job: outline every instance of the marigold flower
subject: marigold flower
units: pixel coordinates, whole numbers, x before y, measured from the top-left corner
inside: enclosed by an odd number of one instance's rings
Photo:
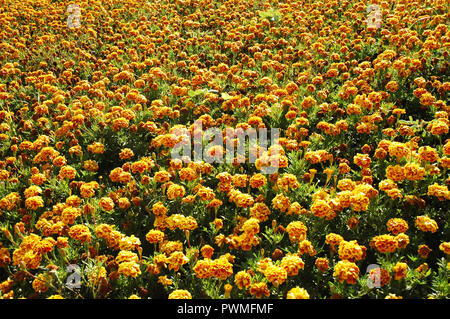
[[[329,269],[329,262],[327,258],[321,257],[322,258],[317,258],[315,262],[315,266],[317,267],[319,271],[323,273]]]
[[[40,274],[36,276],[32,283],[32,286],[35,291],[39,293],[45,293],[49,288],[53,280],[51,276],[50,275],[46,273],[47,274]]]
[[[333,276],[338,278],[338,279],[341,283],[345,281],[349,284],[354,284],[356,283],[359,276],[359,270],[358,266],[354,263],[347,260],[341,260],[335,265],[334,270]]]
[[[298,221],[293,221],[286,227],[286,231],[288,232],[291,242],[299,242],[305,239],[306,238],[307,228],[302,222]]]
[[[445,253],[445,254],[450,255],[450,242],[444,242],[440,244],[439,249]]]
[[[88,227],[84,225],[73,225],[69,230],[69,236],[74,239],[78,240],[82,243],[89,242],[91,242],[91,234]]]
[[[267,297],[271,296],[270,295],[270,292],[268,288],[266,283],[262,282],[258,282],[251,284],[251,285],[249,290],[251,295],[257,297],[255,298],[261,299],[263,295]]]
[[[366,248],[367,247],[358,245],[357,240],[349,241],[342,240],[339,244],[338,253],[339,253],[339,257],[343,260],[348,260],[353,262],[361,260],[365,257]]]
[[[25,207],[34,211],[41,207],[44,207],[44,202],[41,196],[31,196],[25,200]]]
[[[102,197],[99,202],[99,206],[105,210],[106,211],[110,211],[114,209],[114,203],[112,199],[108,197]]]
[[[304,263],[303,261],[298,255],[294,254],[288,254],[283,257],[279,266],[286,270],[287,276],[294,276],[298,275],[299,270],[304,268]]]
[[[395,235],[406,232],[408,229],[408,225],[406,221],[400,218],[392,218],[390,219],[389,219],[387,223],[386,223],[388,231]]]
[[[214,252],[214,248],[209,245],[204,245],[200,250],[203,257],[207,259],[212,257],[210,256],[212,256]]]
[[[437,231],[438,227],[437,222],[425,215],[422,216],[417,216],[415,222],[415,226],[417,227],[424,232],[430,231],[428,232],[434,233]]]
[[[421,244],[423,245],[419,245],[418,249],[418,253],[422,258],[426,259],[431,251],[432,251],[427,245]]]
[[[171,293],[169,294],[168,299],[192,299],[192,296],[190,292],[186,290],[181,290],[175,290]]]
[[[395,252],[398,247],[397,241],[396,237],[395,237],[391,235],[378,235],[380,236],[375,236],[371,241],[371,246],[379,251],[379,252],[384,253],[391,253]]]
[[[136,277],[141,274],[141,272],[139,264],[131,261],[132,262],[123,262],[119,264],[118,273],[119,274],[123,274],[124,276]]]
[[[305,289],[297,286],[288,291],[286,298],[287,299],[310,299],[310,296],[306,289]]]
[[[392,270],[394,273],[394,279],[396,280],[400,280],[406,277],[408,269],[407,263],[399,262],[392,268]]]
[[[245,288],[246,289],[250,287],[251,281],[251,277],[249,273],[247,271],[243,270],[243,271],[236,272],[234,281],[238,288],[242,290],[243,289]]]
[[[164,232],[163,232],[159,230],[153,229],[146,234],[146,239],[149,243],[153,243],[162,242],[164,238]]]

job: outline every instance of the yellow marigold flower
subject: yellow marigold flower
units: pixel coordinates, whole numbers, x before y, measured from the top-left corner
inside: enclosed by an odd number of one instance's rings
[[[326,200],[319,199],[314,201],[311,207],[311,212],[316,216],[322,218],[330,219],[334,214],[334,211]]]
[[[362,154],[358,153],[359,154],[355,155],[353,160],[355,164],[361,167],[362,168],[366,168],[370,166],[371,162],[370,156],[366,154]]]
[[[169,265],[169,270],[173,269],[174,271],[178,271],[181,266],[185,264],[189,261],[189,258],[184,255],[181,251],[176,251],[172,253],[171,253],[169,257],[166,260],[166,261]]]
[[[91,234],[88,227],[83,225],[73,225],[69,230],[69,236],[74,239],[78,240],[82,243],[89,242],[91,241]]]
[[[192,181],[196,179],[197,178],[197,174],[195,170],[189,167],[185,168],[182,168],[179,172],[180,179],[183,181],[187,180],[188,181]]]
[[[242,228],[242,229],[245,233],[253,235],[259,233],[260,229],[259,223],[261,221],[255,218],[250,218],[243,223]]]
[[[299,241],[299,246],[298,250],[300,255],[307,253],[311,256],[313,256],[317,253],[315,249],[310,241],[306,239],[300,242]]]
[[[243,270],[244,271],[239,271],[239,272],[235,274],[235,278],[234,281],[238,288],[242,290],[242,289],[250,287],[251,281],[251,277],[249,273],[247,271]]]
[[[414,163],[409,163],[404,166],[404,170],[406,179],[414,181],[422,180],[426,173],[425,169]]]
[[[347,260],[341,260],[335,265],[334,270],[333,276],[338,278],[338,279],[341,283],[345,281],[349,284],[354,284],[356,283],[359,276],[359,270],[358,266],[354,263]]]
[[[306,289],[295,286],[297,287],[295,287],[288,291],[286,298],[287,299],[310,299],[310,296]]]
[[[30,198],[31,197],[40,195],[42,192],[42,190],[39,186],[33,185],[24,190],[24,194],[26,199]]]
[[[316,258],[315,264],[319,271],[323,273],[329,269],[329,262],[327,258],[320,257],[322,258]]]
[[[398,247],[397,244],[397,240],[395,236],[384,234],[386,235],[382,235],[376,236],[371,240],[370,245],[377,250],[382,253],[391,253],[395,252]]]
[[[61,216],[62,222],[67,225],[73,224],[76,218],[77,218],[82,215],[81,210],[81,209],[73,207],[67,207],[62,211]]]
[[[41,196],[31,196],[25,200],[25,207],[34,211],[41,207],[44,207],[44,202]]]
[[[298,275],[299,270],[304,268],[304,263],[302,259],[296,254],[288,254],[282,258],[280,265],[280,267],[286,270],[287,276],[294,276]]]
[[[395,157],[399,160],[402,158],[409,156],[411,151],[410,150],[407,146],[406,144],[398,142],[391,142],[389,145],[388,149],[389,153],[390,156]]]
[[[155,216],[161,216],[166,214],[167,212],[167,208],[160,202],[156,202],[152,207],[152,211]]]
[[[333,250],[337,247],[335,246],[339,246],[340,242],[344,240],[344,239],[341,235],[333,233],[330,233],[326,235],[325,243],[329,244]]]
[[[129,262],[137,263],[139,260],[139,258],[136,253],[126,250],[121,250],[118,254],[115,259],[116,262],[120,264],[120,263]]]
[[[30,182],[36,185],[42,185],[47,179],[44,174],[38,173],[37,174],[33,174],[30,180]]]
[[[62,166],[66,165],[67,161],[64,156],[58,156],[54,158],[52,162],[53,164],[54,165],[58,167],[62,167]]]
[[[443,201],[445,199],[450,199],[450,193],[446,185],[439,185],[436,183],[432,184],[434,185],[429,185],[427,195],[429,196],[433,196],[437,197],[440,201]]]
[[[185,189],[183,186],[175,184],[173,184],[169,186],[167,190],[167,198],[170,200],[172,200],[178,197],[182,198],[185,194]]]
[[[286,227],[286,231],[288,232],[291,242],[299,242],[305,239],[306,238],[307,228],[301,221],[293,221]]]
[[[169,294],[168,299],[192,299],[192,296],[189,291],[185,290],[176,290]]]
[[[99,166],[97,162],[93,160],[86,160],[83,164],[83,168],[88,171],[92,172],[96,172],[99,168]]]
[[[164,232],[158,230],[152,229],[146,235],[146,239],[149,243],[153,243],[162,242],[164,238]]]
[[[380,268],[373,268],[369,273],[369,277],[372,281],[372,282],[376,284],[380,287],[387,285],[390,282],[391,278],[391,277],[388,271],[384,269]]]
[[[210,259],[214,252],[214,248],[209,245],[204,245],[200,250],[203,257],[207,259],[209,258]]]
[[[141,272],[139,264],[135,262],[131,261],[132,262],[123,262],[119,264],[118,273],[128,277],[129,276],[133,277],[134,278],[141,274]]]
[[[440,244],[439,249],[442,250],[445,254],[450,255],[450,242],[444,242]]]
[[[51,276],[48,274],[40,274],[36,276],[37,277],[33,280],[32,285],[33,289],[38,293],[45,293],[49,288],[49,287],[53,280]]]
[[[394,279],[396,280],[400,280],[406,277],[408,269],[407,263],[399,262],[392,268],[392,270],[394,273]]]
[[[386,170],[386,177],[391,180],[397,182],[402,182],[405,178],[405,174],[404,170],[402,166],[398,165],[393,166],[389,165]]]
[[[139,238],[138,238],[133,235],[129,236],[125,236],[120,239],[119,244],[119,248],[122,250],[133,250],[139,247],[141,243]]]
[[[429,232],[433,233],[437,231],[438,227],[437,222],[425,215],[421,216],[417,216],[416,219],[415,223],[416,227],[417,227],[424,232],[430,231]]]
[[[339,180],[338,185],[337,183],[337,188],[342,191],[352,191],[355,187],[356,186],[355,182],[351,180],[346,178],[347,179],[343,179]]]
[[[110,211],[114,209],[114,203],[112,199],[108,197],[102,197],[99,202],[99,206],[105,210],[106,211]]]
[[[404,249],[410,242],[409,236],[403,233],[400,233],[395,237],[397,242],[397,247],[400,249]]]
[[[74,179],[76,175],[76,171],[73,167],[66,165],[67,166],[62,166],[60,170],[59,177],[61,178]]]
[[[133,157],[134,155],[133,151],[131,149],[127,148],[124,149],[123,148],[119,154],[120,159],[125,160],[127,160]]]
[[[166,171],[159,171],[155,173],[154,177],[155,181],[162,183],[166,182],[170,180],[170,174]]]
[[[434,148],[428,146],[424,146],[419,148],[418,151],[420,159],[425,162],[436,162],[438,159],[439,161],[439,156],[437,152]]]
[[[366,250],[366,248],[367,247],[358,245],[357,240],[349,241],[342,240],[339,244],[338,253],[339,253],[339,257],[343,260],[348,260],[353,262],[358,261],[364,259]]]
[[[365,211],[367,210],[370,203],[369,199],[364,193],[360,192],[354,191],[351,197],[350,198],[350,205],[353,210],[357,212],[361,211]]]
[[[211,276],[211,270],[213,262],[211,259],[205,259],[201,260],[198,260],[196,264],[193,269],[198,279],[210,278]]]
[[[262,298],[263,295],[267,297],[271,296],[270,295],[270,292],[268,288],[266,283],[262,282],[258,282],[251,284],[251,285],[249,290],[251,295],[254,296],[259,299]]]
[[[267,183],[267,179],[263,174],[259,173],[258,173],[250,177],[250,178],[249,182],[251,188],[260,188],[266,184]]]
[[[386,223],[388,231],[395,235],[406,232],[408,229],[408,225],[406,221],[400,218],[392,218],[390,219],[389,219],[387,223]]]
[[[95,190],[100,188],[98,187],[100,187],[97,182],[93,181],[92,182],[86,183],[80,186],[80,193],[83,198],[89,198],[94,196],[95,194]]]

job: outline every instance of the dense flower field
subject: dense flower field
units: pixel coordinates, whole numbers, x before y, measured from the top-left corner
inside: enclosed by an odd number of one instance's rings
[[[449,192],[450,141],[449,136],[449,3],[445,0],[321,0],[184,0],[93,0],[67,1],[33,0],[0,0],[0,263],[0,298],[449,298],[450,261]],[[203,150],[217,158],[231,156],[232,161],[207,161],[199,154],[174,157],[174,146],[190,144],[195,136],[206,146],[211,139],[201,133],[209,128],[219,129],[231,144],[245,146],[245,154],[234,154],[220,145]],[[230,137],[229,133],[252,128],[279,129],[278,144],[264,145]],[[275,157],[277,171],[266,175],[262,170]],[[258,154],[255,163],[248,161],[250,154]]]

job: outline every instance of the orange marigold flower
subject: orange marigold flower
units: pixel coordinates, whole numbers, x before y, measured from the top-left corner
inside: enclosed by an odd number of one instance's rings
[[[435,220],[432,219],[425,215],[421,215],[423,216],[417,216],[415,222],[415,226],[417,227],[424,232],[428,232],[434,233],[437,231],[438,227],[438,226]]]
[[[286,299],[310,299],[309,293],[308,293],[306,289],[296,286],[288,291],[287,294]]]
[[[382,235],[376,236],[371,240],[371,246],[379,251],[379,252],[384,253],[391,253],[395,252],[398,247],[397,240],[395,236],[384,234],[386,235]]]
[[[357,280],[359,276],[359,270],[358,266],[354,263],[347,260],[341,260],[335,265],[334,270],[333,276],[338,278],[339,282],[341,282],[341,283],[345,281],[349,284],[356,284]]]
[[[164,232],[158,230],[152,229],[146,235],[146,239],[149,243],[153,243],[162,242],[164,238]]]
[[[329,262],[327,258],[320,257],[322,258],[316,258],[315,264],[319,271],[323,273],[329,269]]]
[[[186,290],[183,290],[179,289],[181,290],[176,290],[169,294],[168,299],[192,299],[192,296],[190,292]]]
[[[394,279],[396,280],[400,280],[406,277],[408,269],[407,263],[399,262],[397,264],[393,266],[392,270],[394,273]]]
[[[307,228],[301,221],[293,221],[286,227],[286,231],[288,232],[291,242],[299,242],[305,239],[306,238]]]
[[[408,225],[406,221],[400,218],[392,218],[390,219],[389,219],[387,223],[386,223],[388,231],[395,235],[406,232],[408,229]]]
[[[243,270],[244,271],[239,271],[239,272],[235,274],[235,278],[234,281],[238,288],[242,290],[242,289],[250,287],[251,281],[251,277],[249,273],[247,271]]]
[[[263,295],[267,297],[271,296],[270,295],[270,292],[268,288],[266,283],[262,282],[257,282],[250,285],[250,293],[253,297],[254,296],[259,299],[262,298]]]
[[[89,242],[91,241],[91,234],[88,227],[84,225],[73,225],[69,230],[69,236],[73,238],[74,239],[78,240],[82,243]]]
[[[100,207],[104,209],[106,211],[110,211],[114,209],[114,203],[112,199],[108,197],[102,197],[99,202]]]
[[[450,255],[450,242],[444,242],[440,244],[439,249],[442,250],[445,254]]]

